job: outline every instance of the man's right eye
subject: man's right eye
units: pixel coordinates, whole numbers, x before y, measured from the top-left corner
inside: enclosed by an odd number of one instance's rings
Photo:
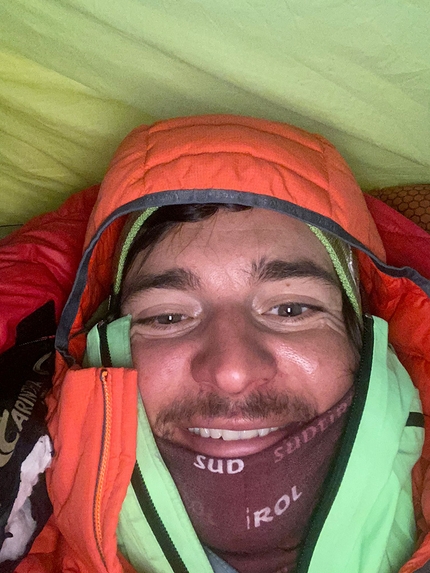
[[[187,316],[182,314],[176,313],[170,313],[166,314],[162,314],[146,318],[140,319],[136,323],[146,325],[157,327],[163,327],[178,324],[188,318]]]

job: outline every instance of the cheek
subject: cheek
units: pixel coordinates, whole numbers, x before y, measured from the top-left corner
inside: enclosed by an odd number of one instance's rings
[[[319,414],[324,412],[338,402],[352,385],[353,381],[353,371],[355,363],[355,357],[350,344],[346,336],[336,331],[322,332],[315,331],[306,333],[291,340],[277,348],[276,352],[279,376],[288,385],[290,390],[305,397],[313,403]]]
[[[185,348],[159,342],[155,343],[135,337],[131,342],[133,363],[138,372],[138,380],[139,390],[151,425],[161,409],[169,404],[186,388],[187,382],[190,378],[187,374],[189,359]]]

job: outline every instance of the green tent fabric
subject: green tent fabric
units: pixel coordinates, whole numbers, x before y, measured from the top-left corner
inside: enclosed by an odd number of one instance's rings
[[[100,180],[118,143],[134,125],[174,116],[213,113],[235,113],[285,121],[326,136],[340,149],[364,189],[430,182],[430,34],[430,2],[421,0],[195,0],[1,0],[0,13],[0,231],[5,234],[34,215],[56,207],[71,193]]]

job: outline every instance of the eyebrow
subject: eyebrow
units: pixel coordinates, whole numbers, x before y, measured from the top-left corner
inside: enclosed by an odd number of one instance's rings
[[[295,278],[312,278],[330,286],[340,287],[337,277],[314,262],[307,259],[300,259],[295,261],[273,260],[267,261],[264,257],[260,262],[252,264],[251,279],[258,282],[272,282]],[[191,271],[183,268],[173,268],[158,274],[148,274],[136,277],[122,289],[121,304],[134,295],[138,293],[152,289],[195,290],[200,287],[201,282],[198,276]]]
[[[192,290],[197,289],[200,285],[200,280],[195,274],[188,270],[181,268],[173,268],[165,271],[159,274],[148,274],[136,277],[131,281],[129,285],[125,284],[121,297],[121,305],[125,300],[138,293],[152,289]]]
[[[264,257],[260,262],[252,264],[252,279],[259,281],[278,281],[293,278],[312,278],[334,287],[339,288],[339,284],[337,277],[319,265],[312,261],[307,259],[300,259],[295,261],[273,260],[267,261]]]

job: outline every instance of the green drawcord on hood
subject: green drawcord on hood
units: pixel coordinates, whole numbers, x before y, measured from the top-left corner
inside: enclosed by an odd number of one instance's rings
[[[336,236],[321,230],[313,226],[308,225],[310,229],[320,241],[325,248],[329,255],[342,286],[356,313],[360,319],[362,315],[361,302],[359,288],[359,273],[356,258],[350,245]]]
[[[121,288],[123,277],[124,267],[129,250],[136,236],[144,223],[158,208],[156,207],[145,209],[140,215],[138,215],[128,232],[122,245],[117,265],[116,273],[113,288],[114,297],[118,296]]]

